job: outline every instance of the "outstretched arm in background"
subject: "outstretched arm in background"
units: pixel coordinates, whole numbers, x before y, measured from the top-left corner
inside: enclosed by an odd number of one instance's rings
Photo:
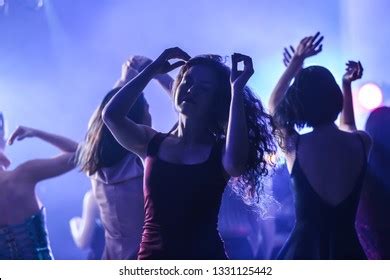
[[[55,146],[61,150],[63,153],[56,157],[48,159],[40,159],[30,160],[18,166],[15,170],[22,177],[33,183],[60,175],[69,171],[75,167],[75,163],[73,161],[74,154],[77,148],[78,143],[70,139],[43,131],[23,126],[19,126],[12,134],[7,143],[12,146],[15,140],[20,141],[26,138],[32,138],[30,137],[38,138]]]
[[[300,42],[291,58],[291,56],[285,47],[284,64],[288,65],[285,71],[282,75],[275,87],[271,95],[269,102],[269,110],[272,116],[273,115],[277,106],[281,101],[290,84],[293,79],[302,68],[305,59],[315,55],[322,51],[322,41],[324,37],[318,32],[313,36],[303,38]]]
[[[350,132],[353,132],[357,130],[354,115],[353,103],[352,94],[351,84],[352,82],[361,78],[363,74],[363,68],[359,60],[358,62],[353,61],[349,61],[346,63],[347,69],[346,67],[346,72],[343,76],[342,82],[343,100],[343,108],[341,112],[340,119],[340,123],[339,125],[340,129]]]

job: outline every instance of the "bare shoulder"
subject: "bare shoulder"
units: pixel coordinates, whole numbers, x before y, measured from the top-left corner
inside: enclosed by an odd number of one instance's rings
[[[27,189],[34,188],[36,184],[31,180],[27,177],[25,173],[18,165],[18,167],[12,170],[7,171],[2,174],[0,180],[0,184],[5,187],[9,186],[14,192],[15,193],[20,193],[21,188],[22,189],[26,190]]]
[[[342,131],[343,135],[344,134],[348,141],[352,141],[349,143],[355,143],[357,148],[360,149],[361,149],[361,145],[363,144],[367,155],[370,150],[372,144],[372,140],[368,133],[364,131],[359,130],[355,130],[357,131],[351,132]]]
[[[367,154],[370,150],[372,145],[372,140],[370,136],[367,132],[359,130],[353,133],[356,134],[362,140],[365,147],[366,152]]]
[[[284,154],[286,160],[287,168],[291,174],[292,170],[296,157],[296,152],[299,139],[300,135],[296,132],[284,137],[282,141],[282,150]]]

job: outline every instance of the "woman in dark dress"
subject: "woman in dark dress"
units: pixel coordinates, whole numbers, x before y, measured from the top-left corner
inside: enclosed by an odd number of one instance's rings
[[[334,123],[343,108],[343,95],[332,74],[326,68],[318,66],[302,67],[305,59],[320,52],[322,48],[322,38],[318,32],[315,36],[306,37],[301,41],[292,57],[285,56],[291,60],[286,70],[279,81],[270,98],[270,108],[279,138],[280,145],[285,154],[288,168],[291,176],[296,215],[296,222],[292,233],[278,256],[279,259],[362,259],[366,258],[358,239],[355,228],[355,219],[366,169],[367,156],[370,145],[370,139],[366,133],[359,131],[351,131],[350,127],[351,121],[345,111],[341,115],[340,128],[348,131],[341,131]],[[361,78],[362,70],[355,65],[347,68],[347,72]],[[312,132],[300,135],[295,129],[305,127],[312,127]],[[294,83],[289,87],[291,80],[295,77]]]
[[[122,145],[142,158],[145,166],[144,181],[145,213],[144,229],[138,259],[227,259],[217,227],[218,214],[223,192],[231,176],[233,188],[248,199],[257,199],[259,194],[259,179],[267,173],[265,153],[274,152],[275,147],[269,125],[270,119],[264,111],[260,101],[247,89],[246,84],[253,73],[252,58],[236,53],[232,57],[232,71],[222,63],[220,57],[208,55],[191,58],[188,54],[177,47],[166,50],[142,72],[120,90],[105,108],[103,112],[103,119],[113,134]],[[138,125],[126,118],[126,114],[147,84],[156,75],[172,70],[183,65],[173,87],[174,106],[179,115],[178,124],[170,133],[162,134],[149,127]],[[241,60],[244,64],[244,71],[237,71],[237,65]],[[168,61],[172,59],[180,59],[172,64]]]

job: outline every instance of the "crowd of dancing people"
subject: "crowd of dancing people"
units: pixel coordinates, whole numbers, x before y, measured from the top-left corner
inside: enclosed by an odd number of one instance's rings
[[[297,46],[284,49],[283,59],[286,69],[272,91],[268,106],[264,106],[256,93],[246,85],[255,72],[251,57],[237,53],[232,54],[230,68],[221,56],[211,54],[192,56],[177,47],[166,49],[154,60],[138,55],[131,56],[122,66],[121,77],[104,97],[90,119],[84,141],[80,142],[34,128],[20,126],[5,140],[4,119],[0,114],[0,259],[53,259],[45,218],[45,208],[36,194],[35,188],[41,181],[62,175],[76,168],[91,180],[91,190],[84,195],[82,215],[69,220],[70,231],[78,248],[90,248],[88,259],[178,259],[236,259],[228,250],[230,240],[239,240],[260,222],[273,200],[266,190],[267,179],[273,176],[277,167],[275,155],[283,156],[288,170],[295,211],[295,222],[287,239],[274,259],[390,259],[390,226],[386,213],[390,213],[390,133],[387,125],[390,120],[390,107],[375,108],[368,118],[365,131],[356,129],[353,106],[352,83],[363,76],[361,61],[347,61],[341,87],[328,69],[320,65],[303,67],[306,60],[322,52],[323,36],[318,32],[301,40]],[[154,130],[144,90],[152,80],[156,81],[171,100],[177,115],[177,121],[167,133]],[[58,148],[62,153],[54,158],[28,160],[10,170],[11,160],[6,156],[5,147],[32,136]],[[229,218],[229,211],[244,205],[248,214]],[[169,73],[176,68],[180,71],[173,79]],[[299,132],[307,127],[312,129],[306,133]],[[237,258],[255,258],[248,254]]]

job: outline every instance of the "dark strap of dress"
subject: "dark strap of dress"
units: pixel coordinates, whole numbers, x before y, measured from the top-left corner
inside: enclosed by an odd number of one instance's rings
[[[160,133],[156,133],[149,142],[148,144],[147,151],[147,156],[156,156],[158,153],[160,145],[165,138],[169,135],[169,133],[165,134],[158,132]]]

